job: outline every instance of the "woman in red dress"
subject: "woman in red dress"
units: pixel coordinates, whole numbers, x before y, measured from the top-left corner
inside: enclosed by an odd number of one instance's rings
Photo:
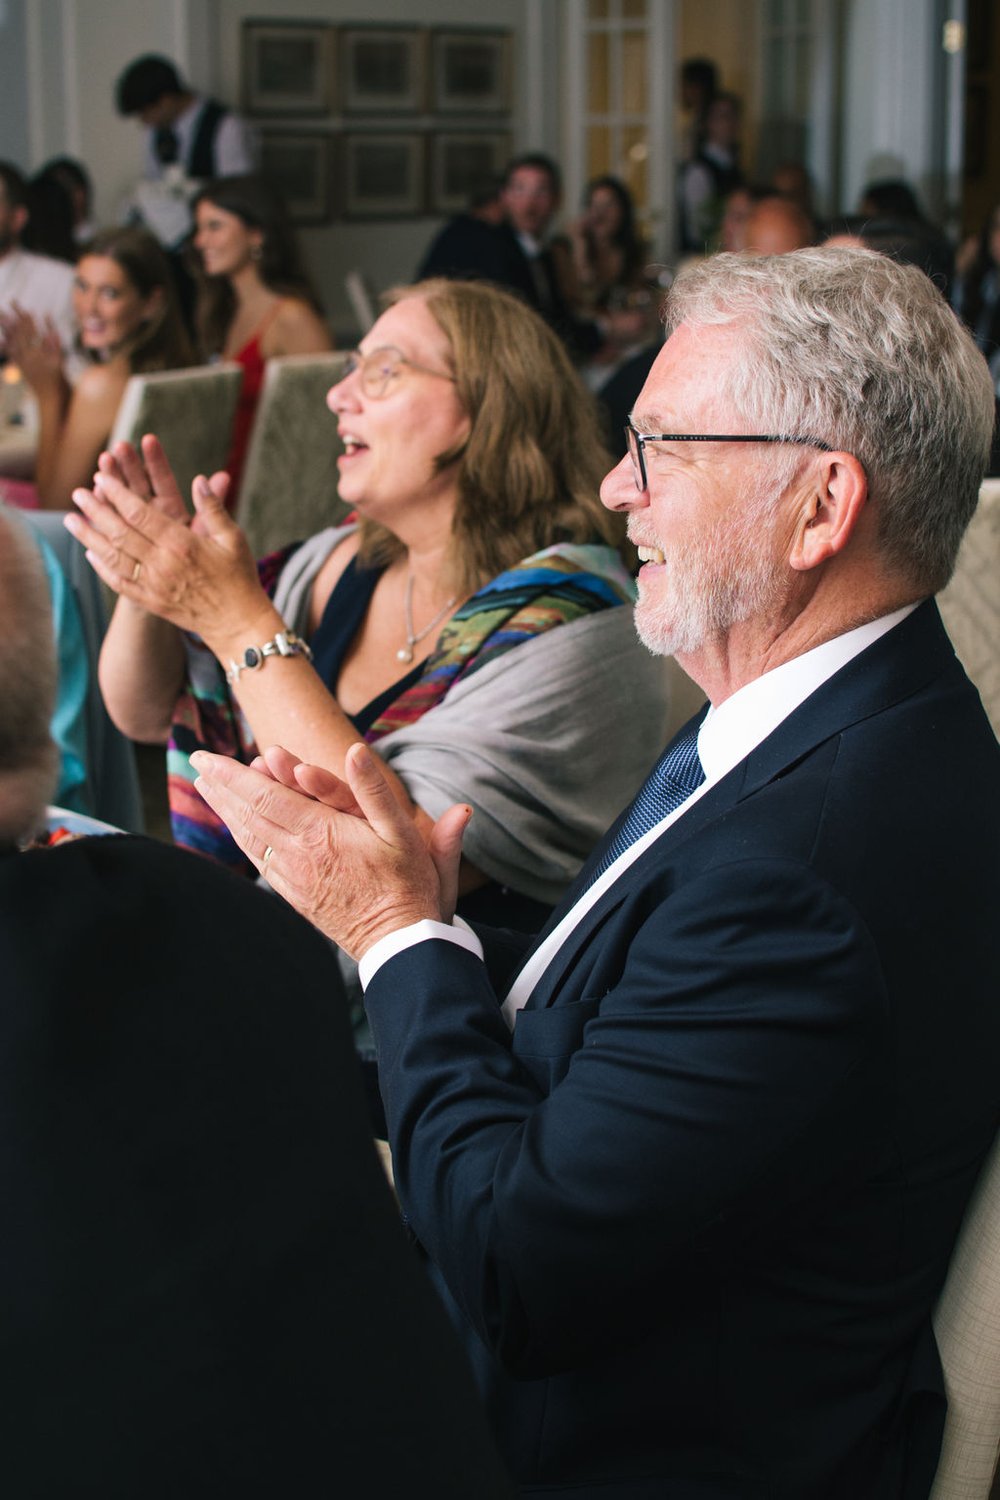
[[[234,506],[267,359],[275,356],[326,351],[334,346],[316,296],[303,269],[294,235],[277,191],[258,176],[224,177],[206,184],[195,199],[195,246],[202,264],[196,313],[197,330],[205,357],[234,361],[243,366],[244,375],[227,466],[231,479],[228,505]]]

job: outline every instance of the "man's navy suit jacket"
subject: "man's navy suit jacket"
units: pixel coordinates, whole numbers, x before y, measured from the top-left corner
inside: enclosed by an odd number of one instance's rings
[[[410,1223],[461,1312],[508,1462],[524,1491],[568,1496],[844,1500],[926,1496],[936,1463],[945,1398],[929,1318],[977,1169],[997,1127],[1000,1092],[1000,749],[930,601],[844,667],[652,845],[592,908],[549,966],[510,1035],[496,1005],[521,961],[513,936],[487,938],[488,965],[448,942],[428,941],[386,963],[367,988],[400,1197]]]

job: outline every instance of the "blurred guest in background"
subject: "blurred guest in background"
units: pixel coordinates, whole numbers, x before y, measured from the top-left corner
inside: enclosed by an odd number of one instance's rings
[[[74,328],[72,296],[73,268],[54,258],[27,250],[23,246],[23,237],[29,218],[27,184],[21,172],[11,163],[0,160],[0,319],[18,309],[39,321],[50,320],[56,331],[58,345],[65,359],[73,346]],[[3,328],[0,322],[0,355],[5,351]]]
[[[499,175],[485,179],[473,192],[464,210],[447,221],[431,242],[417,270],[416,281],[442,276],[461,279],[485,279],[507,287],[517,275],[516,253],[507,235],[500,233],[505,217],[502,193],[503,179]]]
[[[751,210],[746,227],[746,250],[756,254],[781,254],[807,247],[815,243],[816,227],[799,203],[792,199],[773,194],[761,198]]]
[[[73,232],[73,207],[71,198],[64,185],[53,177],[37,174],[26,183],[26,202],[28,217],[22,236],[22,245],[26,250],[49,256],[70,265],[76,261],[78,247]]]
[[[72,294],[78,343],[90,361],[72,388],[65,377],[57,329],[51,319],[38,319],[26,312],[7,313],[0,321],[10,352],[39,403],[39,440],[35,480],[38,502],[43,508],[61,510],[69,507],[71,490],[91,480],[100,452],[106,446],[128,378],[134,373],[183,367],[195,361],[177,305],[167,259],[153,237],[141,228],[128,226],[109,229],[97,234],[78,260]]]
[[[138,58],[120,74],[114,89],[119,115],[138,118],[145,131],[141,179],[123,205],[123,216],[130,222],[141,222],[152,231],[169,254],[183,313],[191,326],[193,317],[194,288],[183,253],[193,223],[191,202],[199,185],[208,179],[254,172],[258,168],[259,141],[255,127],[224,105],[189,88],[170,59],[153,53]]]
[[[778,163],[772,172],[769,186],[773,193],[796,202],[809,219],[815,224],[817,218],[813,183],[807,168],[800,160],[788,159]]]
[[[206,184],[196,196],[194,245],[200,264],[195,320],[203,356],[234,361],[242,366],[243,378],[226,469],[230,477],[229,505],[235,505],[254,416],[263,383],[266,361],[273,356],[313,353],[332,349],[332,340],[317,297],[302,264],[298,244],[278,190],[258,175],[220,178]]]
[[[708,108],[719,88],[718,68],[712,60],[702,57],[692,57],[684,60],[681,65],[679,98],[680,116],[677,138],[680,143],[680,161],[690,161],[698,152],[703,141]]]
[[[718,247],[720,251],[736,253],[746,249],[749,222],[755,206],[767,195],[766,190],[742,183],[728,193],[724,201],[722,218],[720,222]]]
[[[36,180],[53,180],[61,184],[69,196],[71,202],[74,240],[78,246],[85,244],[95,234],[97,227],[92,218],[92,185],[90,175],[82,162],[67,156],[49,159],[36,176]]]
[[[872,218],[885,217],[923,221],[924,214],[913,189],[904,179],[878,179],[865,185],[859,199],[858,210],[861,215]]]
[[[740,98],[729,92],[715,93],[707,109],[703,138],[695,155],[683,166],[678,179],[680,248],[683,253],[705,254],[718,232],[726,196],[744,180],[739,163],[739,150],[742,110]]]
[[[955,263],[956,276],[953,293],[953,304],[991,365],[995,378],[1000,372],[997,367],[1000,356],[1000,204],[995,204],[978,235],[966,239],[960,247]]]
[[[574,284],[578,306],[591,311],[602,311],[627,305],[639,295],[649,303],[650,279],[646,274],[647,248],[638,231],[634,201],[630,192],[621,178],[604,174],[591,180],[584,191],[584,211],[567,226],[573,257]]]

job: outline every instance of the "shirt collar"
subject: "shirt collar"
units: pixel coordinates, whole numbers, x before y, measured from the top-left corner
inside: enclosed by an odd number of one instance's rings
[[[857,655],[906,618],[918,606],[915,602],[827,641],[769,671],[742,687],[717,708],[711,706],[698,733],[699,755],[708,783],[717,781],[753,751],[800,704]]]

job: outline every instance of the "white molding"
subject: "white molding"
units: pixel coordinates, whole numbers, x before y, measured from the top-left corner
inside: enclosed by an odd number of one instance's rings
[[[525,88],[523,101],[524,139],[521,144],[525,149],[542,149],[546,140],[547,113],[545,101],[547,72],[546,63],[554,61],[549,55],[542,0],[525,0],[525,22],[523,35]]]
[[[587,177],[586,162],[586,134],[583,124],[586,111],[585,81],[586,77],[585,16],[585,0],[566,0],[563,18],[564,24],[565,92],[562,102],[561,137],[563,144],[564,182],[564,200],[574,214],[578,212]]]
[[[79,86],[79,76],[76,61],[78,50],[78,25],[80,0],[62,0],[62,65],[61,69],[63,88],[64,122],[66,153],[79,158],[83,156],[81,109]]]
[[[676,195],[674,189],[677,154],[674,105],[679,53],[680,11],[678,0],[649,0],[648,94],[649,122],[649,152],[647,161],[648,201],[648,217],[653,237],[652,251],[657,260],[668,262],[674,258],[676,241]]]
[[[38,3],[25,5],[25,40],[28,108],[27,112],[29,159],[32,169],[40,165],[46,154],[46,112],[45,107],[46,93],[43,76],[44,51],[42,7]]]

